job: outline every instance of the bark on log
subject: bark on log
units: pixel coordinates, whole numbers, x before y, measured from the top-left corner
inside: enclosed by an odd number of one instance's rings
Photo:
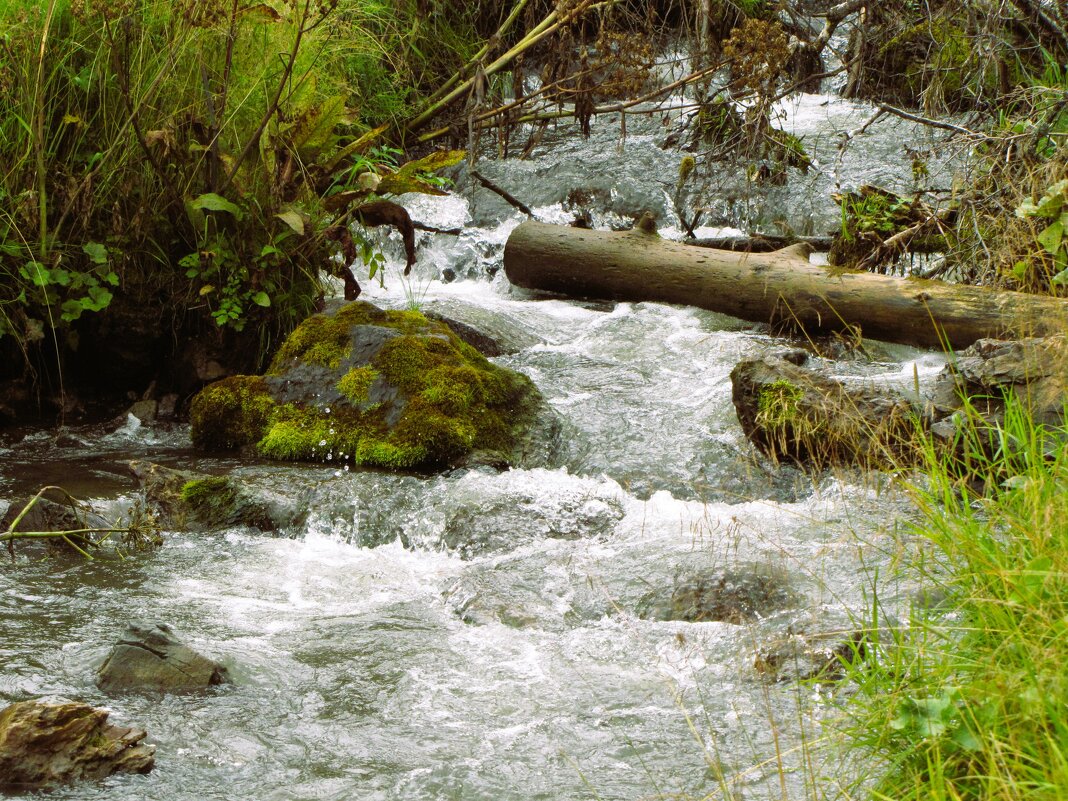
[[[505,248],[504,265],[508,278],[518,286],[576,296],[692,305],[757,322],[794,323],[813,333],[860,330],[866,337],[927,347],[964,348],[980,338],[1051,334],[1068,329],[1068,300],[919,279],[904,279],[866,273],[840,273],[809,263],[807,245],[796,245],[770,253],[739,253],[692,247],[637,230],[625,232],[595,231],[527,221],[512,231]]]

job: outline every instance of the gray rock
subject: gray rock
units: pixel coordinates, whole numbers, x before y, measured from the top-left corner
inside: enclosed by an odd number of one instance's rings
[[[200,690],[229,681],[226,668],[219,664],[202,656],[178,640],[169,626],[161,623],[135,623],[130,625],[98,671],[97,684],[104,692],[152,691],[177,692]]]
[[[0,790],[15,791],[46,789],[78,780],[99,780],[117,772],[147,773],[153,768],[155,746],[142,744],[146,731],[106,723],[109,711],[74,702],[47,703],[36,701],[25,701],[13,704],[0,712]]]
[[[988,339],[980,340],[958,354],[939,375],[930,398],[930,414],[933,422],[950,421],[941,429],[950,434],[955,428],[950,417],[963,406],[962,398],[968,398],[972,406],[991,422],[1000,421],[1003,417],[1005,397],[1013,396],[1029,411],[1036,422],[1054,426],[1065,425],[1064,411],[1068,396],[1068,335],[1003,341]]]
[[[135,401],[128,410],[128,414],[132,415],[143,423],[150,423],[156,421],[159,407],[158,401],[151,399]]]

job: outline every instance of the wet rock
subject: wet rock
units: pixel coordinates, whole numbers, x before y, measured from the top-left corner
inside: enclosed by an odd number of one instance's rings
[[[169,626],[161,623],[134,623],[129,626],[98,671],[97,684],[100,689],[109,693],[135,691],[177,692],[203,690],[208,687],[228,682],[227,669],[221,665],[202,656],[178,640]]]
[[[155,746],[142,744],[146,731],[119,726],[107,723],[109,711],[80,703],[26,701],[13,704],[0,712],[0,790],[20,791],[46,789],[78,780],[99,780],[117,772],[147,773],[153,768]]]
[[[157,418],[159,406],[158,400],[150,399],[136,401],[128,410],[128,414],[135,417],[143,423],[149,423],[154,422]]]
[[[999,422],[1003,419],[1006,398],[1011,396],[1029,411],[1035,421],[1050,426],[1063,426],[1065,409],[1068,402],[1068,335],[1004,341],[984,338],[962,351],[946,366],[936,381],[930,400],[932,427],[935,434],[950,439],[957,428],[952,415],[963,407],[964,399],[989,422]]]
[[[527,326],[509,316],[469,303],[450,299],[446,301],[431,301],[424,306],[423,310],[427,317],[443,322],[455,331],[466,342],[488,357],[515,353],[542,343],[546,341]]]
[[[236,376],[208,386],[194,398],[191,410],[191,435],[195,446],[208,449],[241,449],[272,459],[347,463],[399,470],[422,471],[462,465],[475,453],[476,462],[526,466],[545,458],[546,443],[529,439],[531,432],[552,431],[553,425],[538,426],[537,422],[556,418],[527,376],[495,366],[444,325],[413,311],[383,311],[367,303],[353,302],[331,315],[315,315],[302,323],[279,350],[266,376]]]
[[[785,637],[776,640],[758,650],[753,661],[754,670],[767,680],[776,682],[812,680],[832,682],[842,679],[850,667],[865,661],[870,648],[869,637],[865,632],[854,632],[844,635],[840,633],[828,632],[810,634],[789,632]]]
[[[786,573],[763,566],[755,566],[749,569],[734,569],[712,574],[685,574],[676,577],[671,593],[668,597],[660,590],[654,590],[639,602],[638,611],[643,618],[666,621],[747,623],[762,618],[796,604],[797,596]]]
[[[733,402],[743,430],[756,447],[773,459],[815,464],[816,468],[841,463],[875,468],[913,458],[917,414],[913,404],[900,394],[860,382],[844,383],[820,369],[801,366],[781,356],[771,355],[743,360],[731,372]]]
[[[295,500],[289,502],[247,482],[241,477],[233,474],[218,476],[198,472],[174,469],[148,462],[131,461],[129,465],[141,488],[150,507],[157,515],[161,528],[180,531],[197,530],[214,530],[241,525],[253,527],[265,532],[273,532],[292,524],[296,515]]]

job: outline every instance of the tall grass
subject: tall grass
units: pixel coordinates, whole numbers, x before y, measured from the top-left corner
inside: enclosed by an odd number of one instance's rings
[[[859,687],[852,730],[856,745],[885,759],[889,767],[871,795],[880,800],[1052,801],[1068,797],[1068,430],[1035,425],[1021,405],[1010,401],[1003,423],[990,428],[974,414],[954,455],[928,450],[927,483],[915,493],[925,521],[915,529],[919,547],[912,553],[911,568],[927,588],[909,623],[879,654],[874,665],[853,672]]]

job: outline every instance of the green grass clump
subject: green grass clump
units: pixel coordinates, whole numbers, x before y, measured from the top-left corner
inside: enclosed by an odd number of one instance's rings
[[[922,548],[912,557],[911,569],[931,587],[925,595],[943,598],[936,608],[919,608],[891,654],[877,661],[874,670],[854,673],[860,687],[857,744],[880,755],[891,764],[871,796],[881,800],[973,799],[977,801],[1053,801],[1065,798],[1068,786],[1068,429],[1050,430],[1034,424],[1018,406],[1010,404],[1003,424],[992,428],[977,419],[962,439],[961,450],[950,456],[928,452],[929,483],[917,493],[924,520],[917,530]]]

